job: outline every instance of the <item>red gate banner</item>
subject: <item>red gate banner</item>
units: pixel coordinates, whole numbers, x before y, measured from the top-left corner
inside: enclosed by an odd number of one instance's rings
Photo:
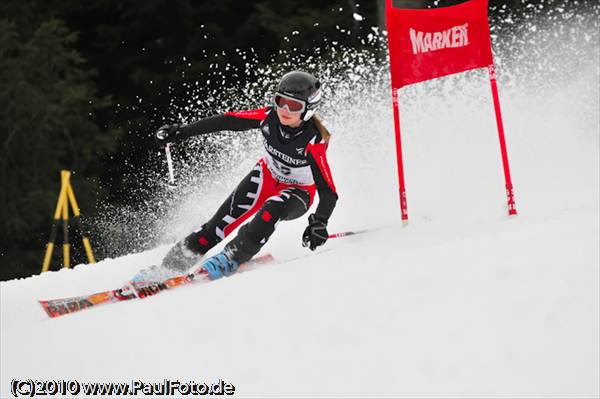
[[[392,83],[392,88],[400,88],[407,85],[477,68],[486,67],[493,64],[488,16],[488,0],[471,0],[458,5],[433,9],[404,9],[394,8],[391,0],[386,0],[386,12]]]
[[[488,18],[488,0],[470,0],[458,5],[433,9],[401,9],[393,7],[392,0],[386,0],[386,17],[392,86],[393,110],[399,185],[400,207],[403,222],[408,222],[406,193],[402,155],[398,91],[404,86],[481,67],[488,68],[496,118],[505,178],[508,210],[510,216],[517,215],[507,153],[494,64],[493,59]]]

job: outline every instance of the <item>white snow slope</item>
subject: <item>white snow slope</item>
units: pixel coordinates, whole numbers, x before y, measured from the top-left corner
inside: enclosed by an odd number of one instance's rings
[[[507,218],[503,174],[489,86],[484,72],[469,72],[459,77],[462,89],[435,95],[428,94],[450,85],[452,77],[407,89],[401,108],[410,225],[400,224],[391,107],[387,91],[380,93],[381,101],[354,105],[340,112],[329,122],[334,135],[328,155],[341,199],[328,228],[332,232],[375,227],[373,232],[332,240],[314,254],[299,245],[306,219],[283,223],[265,249],[281,261],[305,254],[306,258],[270,265],[204,285],[190,285],[143,300],[109,305],[54,319],[48,318],[36,300],[74,296],[118,287],[137,270],[160,259],[168,249],[167,244],[150,251],[1,284],[1,362],[0,397],[9,398],[12,379],[71,380],[94,382],[161,381],[166,378],[210,382],[222,379],[234,384],[239,397],[535,397],[599,397],[599,360],[599,122],[598,61],[596,55],[575,74],[534,90],[526,84],[499,85],[519,217]],[[221,199],[233,187],[221,187]]]

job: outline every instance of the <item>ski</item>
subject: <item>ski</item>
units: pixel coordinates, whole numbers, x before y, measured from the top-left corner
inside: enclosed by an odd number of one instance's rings
[[[38,301],[49,317],[53,318],[87,309],[99,305],[124,301],[138,298],[143,299],[157,294],[166,290],[190,283],[203,282],[211,281],[206,271],[201,267],[194,272],[169,278],[163,281],[157,282],[150,281],[144,282],[136,282],[117,289],[100,292],[89,295],[78,296],[74,297]],[[241,265],[239,270],[240,272],[251,270],[255,265],[268,263],[274,260],[272,254],[267,254],[255,258]]]

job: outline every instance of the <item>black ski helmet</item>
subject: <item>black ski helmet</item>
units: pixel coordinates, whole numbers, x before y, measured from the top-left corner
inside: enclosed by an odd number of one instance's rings
[[[308,121],[314,114],[321,100],[322,95],[321,90],[321,84],[319,80],[309,73],[301,71],[293,71],[285,74],[281,79],[278,86],[277,92],[300,100],[304,101],[306,105],[306,109],[301,116],[304,121]]]

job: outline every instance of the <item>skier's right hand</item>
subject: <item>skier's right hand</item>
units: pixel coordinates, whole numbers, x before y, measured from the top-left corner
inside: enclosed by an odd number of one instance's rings
[[[164,125],[157,130],[154,135],[157,146],[161,147],[165,147],[168,143],[172,143],[178,141],[181,135],[181,126],[177,123],[173,123],[175,124]]]

